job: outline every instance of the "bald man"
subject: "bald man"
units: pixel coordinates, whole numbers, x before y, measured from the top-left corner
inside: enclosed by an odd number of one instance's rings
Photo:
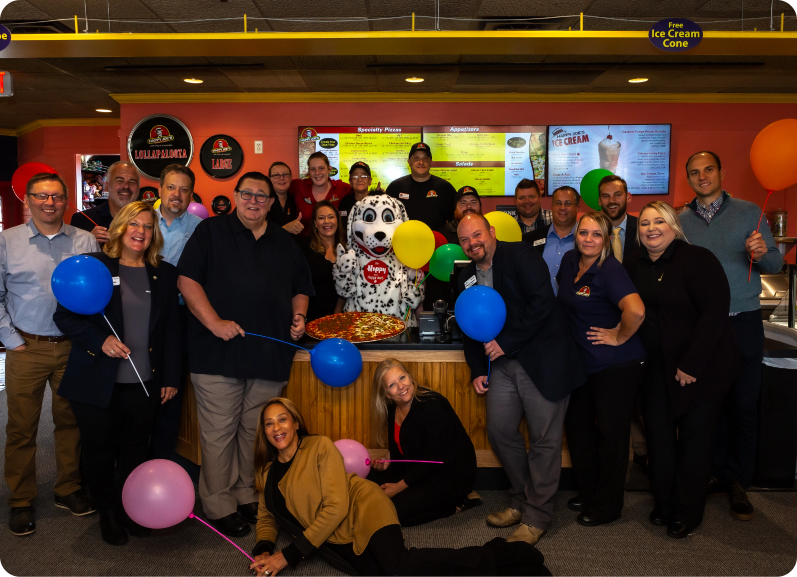
[[[580,354],[572,338],[567,320],[553,292],[547,265],[532,244],[522,242],[508,243],[497,241],[494,229],[482,215],[468,214],[460,221],[457,232],[461,246],[472,261],[461,273],[458,281],[460,292],[476,284],[493,288],[503,297],[507,310],[506,324],[494,340],[483,344],[465,337],[465,354],[476,393],[487,395],[487,427],[489,441],[511,482],[511,507],[487,516],[487,524],[497,527],[519,526],[507,541],[537,542],[551,522],[554,496],[559,484],[563,422],[571,391],[585,383],[586,377]],[[525,416],[531,447],[528,452],[518,426]]]

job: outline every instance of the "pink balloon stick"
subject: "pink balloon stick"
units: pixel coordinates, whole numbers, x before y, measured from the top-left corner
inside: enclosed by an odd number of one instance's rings
[[[189,513],[189,518],[195,519],[199,521],[218,534],[239,550],[240,552],[248,558],[254,563],[255,561],[252,557],[232,541],[216,529],[209,524],[203,520],[197,517],[193,513]]]
[[[394,462],[417,463],[421,463],[440,464],[444,464],[443,462],[437,461],[412,460],[392,460],[380,459],[379,462]],[[371,463],[376,462],[369,459],[366,460],[366,465],[370,465]]]

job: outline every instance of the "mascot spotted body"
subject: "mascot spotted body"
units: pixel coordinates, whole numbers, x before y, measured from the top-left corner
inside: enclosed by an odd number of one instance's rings
[[[395,230],[408,219],[403,203],[386,195],[368,196],[354,205],[348,217],[347,240],[351,248],[346,252],[341,245],[337,246],[337,260],[333,267],[333,274],[338,295],[347,299],[344,311],[383,313],[404,319],[408,309],[418,308],[423,299],[423,286],[415,286],[415,272],[403,265],[396,256],[392,248],[392,240]],[[408,321],[411,327],[415,325],[414,315],[410,314]]]

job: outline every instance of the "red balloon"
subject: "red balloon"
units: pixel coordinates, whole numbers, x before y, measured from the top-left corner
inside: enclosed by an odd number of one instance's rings
[[[441,246],[442,246],[449,243],[448,242],[446,238],[442,233],[435,231],[433,231],[434,236],[435,240],[435,250]]]
[[[25,202],[26,187],[30,178],[37,174],[44,173],[48,173],[57,174],[56,170],[44,163],[32,162],[21,165],[14,173],[12,177],[12,189],[19,200]]]

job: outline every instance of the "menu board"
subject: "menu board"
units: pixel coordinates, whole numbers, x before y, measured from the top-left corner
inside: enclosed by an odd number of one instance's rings
[[[300,179],[307,176],[307,162],[310,155],[318,151],[324,152],[329,159],[332,168],[330,177],[348,182],[349,178],[349,167],[354,163],[360,161],[366,162],[371,168],[373,182],[372,187],[380,183],[384,190],[391,181],[409,174],[408,156],[413,143],[421,141],[421,127],[383,126],[355,126],[351,127],[305,126],[298,129]]]
[[[599,125],[571,126],[551,125],[548,129],[548,194],[560,186],[571,186],[578,189],[582,178],[589,171],[600,168],[608,170],[626,180],[629,194],[660,195],[669,193],[671,125],[667,124],[649,125]]]
[[[432,149],[432,173],[448,181],[457,189],[463,186],[472,186],[483,196],[513,196],[517,182],[523,179],[536,180],[541,190],[545,190],[546,142],[546,126],[423,126],[424,141]]]

